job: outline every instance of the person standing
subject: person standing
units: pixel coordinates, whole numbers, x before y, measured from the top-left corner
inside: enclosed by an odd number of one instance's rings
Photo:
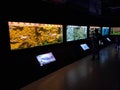
[[[120,36],[116,36],[115,40],[116,44],[116,50],[119,51],[120,45]]]
[[[101,36],[99,32],[98,34],[98,29],[95,29],[95,33],[93,33],[92,42],[92,52],[93,50],[92,60],[93,60],[97,57],[98,60],[100,57],[99,53],[100,49],[99,42],[101,38]]]

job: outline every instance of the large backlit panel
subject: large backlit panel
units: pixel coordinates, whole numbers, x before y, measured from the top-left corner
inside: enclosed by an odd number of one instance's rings
[[[111,27],[110,35],[120,35],[120,27]]]
[[[109,27],[102,27],[102,36],[104,36],[109,35],[109,31],[110,31]]]
[[[93,33],[95,33],[95,29],[97,29],[99,34],[100,32],[101,34],[101,27],[97,26],[90,26],[89,29],[89,37],[93,37]]]
[[[20,49],[30,48],[38,46],[50,45],[51,44],[62,43],[63,41],[63,27],[62,25],[54,24],[44,24],[36,23],[20,22],[8,22],[9,27],[10,41],[11,50]]]
[[[87,37],[87,26],[79,26],[69,25],[68,24],[66,33],[67,41],[73,41],[77,40],[86,39]]]

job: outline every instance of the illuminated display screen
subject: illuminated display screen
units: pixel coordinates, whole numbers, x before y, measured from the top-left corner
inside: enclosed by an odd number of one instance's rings
[[[101,27],[97,26],[90,26],[89,29],[89,37],[93,37],[93,33],[95,33],[95,29],[99,29],[98,30],[99,35],[101,32]]]
[[[102,27],[102,36],[109,35],[109,29],[110,31],[109,27]]]
[[[120,27],[111,27],[110,35],[120,35]]]
[[[84,51],[90,49],[87,44],[82,44],[80,45]]]
[[[50,45],[51,44],[62,43],[63,41],[63,27],[62,25],[52,24],[43,24],[35,23],[19,22],[8,22],[9,27],[10,41],[11,50],[19,49],[30,48],[38,46]]]
[[[48,64],[52,62],[56,61],[56,60],[52,52],[48,52],[48,53],[37,55],[36,57],[41,67],[42,66]]]
[[[86,39],[87,37],[87,26],[80,26],[68,25],[67,27],[66,38],[67,36],[67,41],[73,41],[82,39]]]
[[[105,38],[110,42],[111,42],[110,38]]]

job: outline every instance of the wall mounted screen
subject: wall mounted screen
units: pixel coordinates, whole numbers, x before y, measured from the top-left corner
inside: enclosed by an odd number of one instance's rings
[[[111,27],[110,34],[111,35],[120,35],[120,27]]]
[[[90,26],[89,29],[89,36],[90,38],[93,37],[93,33],[95,33],[95,29],[97,29],[99,34],[100,32],[101,34],[101,27],[97,26]]]
[[[71,25],[67,25],[66,29],[67,27],[66,35],[67,41],[73,41],[77,40],[86,39],[87,37],[87,26],[77,26]]]
[[[63,41],[63,27],[62,25],[52,24],[44,24],[36,23],[20,22],[8,22],[9,27],[10,41],[11,50],[20,49],[30,48],[38,46],[50,45],[51,44],[62,43]]]
[[[102,27],[102,36],[104,36],[109,35],[109,31],[110,31],[109,27]]]
[[[48,53],[37,55],[36,57],[41,67],[42,66],[48,64],[52,62],[56,61],[56,60],[52,52],[48,52]]]

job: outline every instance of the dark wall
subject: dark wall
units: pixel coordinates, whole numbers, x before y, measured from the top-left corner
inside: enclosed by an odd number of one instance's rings
[[[10,13],[5,14],[7,15],[2,14],[2,22],[0,23],[2,27],[1,29],[0,38],[1,36],[0,41],[1,45],[0,48],[2,52],[1,56],[2,75],[4,76],[1,76],[6,86],[12,89],[17,89],[26,85],[38,79],[43,77],[48,74],[78,60],[82,58],[91,53],[91,50],[86,51],[84,52],[80,46],[80,44],[85,43],[87,43],[90,48],[92,43],[88,40],[90,39],[80,40],[76,41],[67,43],[65,39],[66,39],[66,35],[65,26],[69,24],[74,25],[88,25],[86,26],[92,25],[96,26],[109,25],[105,23],[109,22],[107,21],[103,22],[104,18],[103,18],[99,16],[89,15],[88,8],[79,7],[77,6],[73,6],[70,4],[60,4],[60,5],[45,3],[39,3],[35,5],[26,5],[26,7],[20,3],[21,4],[16,4],[13,6],[7,9],[6,11],[7,13],[10,9]],[[62,24],[64,25],[64,37],[65,37],[62,44],[58,44],[40,47],[37,47],[28,49],[12,51],[10,50],[10,46],[8,25],[7,22],[9,21],[32,22],[43,23]],[[52,52],[56,58],[56,62],[54,62],[44,66],[45,67],[40,67],[39,64],[36,59],[36,55],[41,54],[47,52]]]

